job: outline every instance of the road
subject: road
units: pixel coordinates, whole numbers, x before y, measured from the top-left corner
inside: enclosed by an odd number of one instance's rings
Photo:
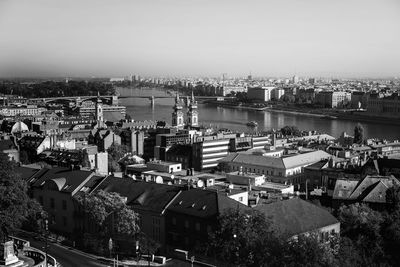
[[[76,250],[67,248],[58,244],[53,243],[49,242],[49,246],[48,253],[52,256],[64,267],[87,267],[85,266],[92,267],[105,267],[111,265],[104,264],[99,261],[95,258],[91,256]],[[35,248],[45,251],[45,241],[35,240],[30,234],[22,233],[17,236],[30,242],[30,245]]]

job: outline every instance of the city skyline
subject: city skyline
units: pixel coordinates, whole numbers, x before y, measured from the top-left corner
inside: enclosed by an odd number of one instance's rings
[[[400,3],[394,0],[380,1],[290,1],[252,1],[251,3],[238,1],[182,1],[178,0],[164,1],[86,1],[82,3],[75,1],[52,1],[45,0],[32,3],[28,1],[1,1],[0,6],[0,30],[6,38],[0,39],[0,77],[31,77],[122,76],[136,73],[146,76],[218,76],[225,72],[230,76],[243,76],[250,73],[254,76],[288,77],[294,75],[309,77],[398,77],[400,68],[400,38],[397,34],[400,23]]]

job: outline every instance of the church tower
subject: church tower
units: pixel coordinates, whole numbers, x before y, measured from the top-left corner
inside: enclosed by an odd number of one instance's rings
[[[184,121],[182,108],[183,108],[179,98],[179,94],[177,93],[175,100],[175,104],[173,108],[174,112],[172,114],[172,125],[173,127],[182,128],[184,127]]]
[[[102,100],[101,102],[99,91],[98,94],[95,109],[95,115],[98,127],[101,128],[104,126],[104,122],[103,111]]]
[[[197,103],[195,100],[194,95],[192,90],[192,94],[190,103],[189,108],[187,113],[188,121],[188,126],[195,127],[196,127],[199,125],[198,122],[198,114]]]

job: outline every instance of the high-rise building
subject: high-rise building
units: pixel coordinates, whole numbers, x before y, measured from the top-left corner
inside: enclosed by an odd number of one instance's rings
[[[188,117],[188,126],[193,127],[197,127],[198,125],[198,116],[197,103],[195,100],[194,95],[192,90],[192,94],[190,103],[187,115]]]
[[[184,115],[182,109],[183,108],[179,98],[179,94],[177,93],[175,101],[175,104],[173,108],[174,112],[172,114],[172,125],[173,127],[182,128],[184,127]]]

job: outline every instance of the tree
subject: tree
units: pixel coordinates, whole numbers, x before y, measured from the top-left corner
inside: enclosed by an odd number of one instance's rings
[[[358,144],[362,144],[364,140],[364,129],[361,124],[358,123],[355,127],[354,130],[354,139],[353,143]]]
[[[24,221],[31,219],[30,224],[35,225],[43,212],[41,206],[34,200],[30,198],[27,193],[27,186],[24,180],[23,180],[14,172],[15,164],[11,162],[6,154],[0,152],[0,229],[5,230],[9,233],[20,227]],[[0,231],[1,242],[7,233]]]
[[[118,162],[121,158],[125,156],[125,154],[129,152],[129,148],[125,145],[121,145],[113,143],[107,150],[108,154],[108,168],[110,172],[115,172],[122,171]]]
[[[288,238],[273,230],[271,222],[264,214],[254,210],[244,212],[237,209],[229,209],[218,218],[218,223],[216,231],[210,234],[207,242],[205,245],[206,250],[205,254],[209,256],[213,256],[223,262],[217,265],[223,265],[224,261],[229,266],[330,266],[335,266],[338,254],[336,245],[339,241],[339,237],[336,237],[335,242],[321,243],[316,234],[300,235],[296,238]]]
[[[301,136],[301,131],[297,128],[299,127],[293,126],[285,126],[280,130],[282,134],[282,135],[287,136]]]
[[[87,243],[93,246],[96,242],[96,237],[98,244],[102,244],[102,246],[100,245],[102,251],[106,251],[107,241],[114,233],[124,236],[127,240],[132,240],[139,231],[138,220],[138,216],[130,207],[126,205],[126,198],[115,192],[106,192],[101,190],[94,194],[80,196],[76,199],[82,206],[85,212],[89,215],[89,219],[97,225],[100,231],[95,234],[89,233],[85,233],[85,238],[89,239]],[[91,239],[94,242],[90,242]]]
[[[283,244],[271,227],[271,222],[265,215],[258,211],[254,210],[244,212],[237,209],[229,209],[222,214],[218,219],[218,225],[216,231],[210,234],[207,242],[205,246],[205,254],[217,258],[222,261],[239,266],[264,266],[268,263],[271,267],[276,263],[280,262],[281,252],[283,248]]]
[[[382,258],[384,257],[383,244],[381,233],[381,225],[384,219],[380,213],[371,209],[365,204],[356,203],[348,206],[341,206],[338,212],[338,218],[341,223],[341,234],[345,237],[351,239],[354,245],[358,250],[363,261],[363,265],[371,266],[382,262]]]

